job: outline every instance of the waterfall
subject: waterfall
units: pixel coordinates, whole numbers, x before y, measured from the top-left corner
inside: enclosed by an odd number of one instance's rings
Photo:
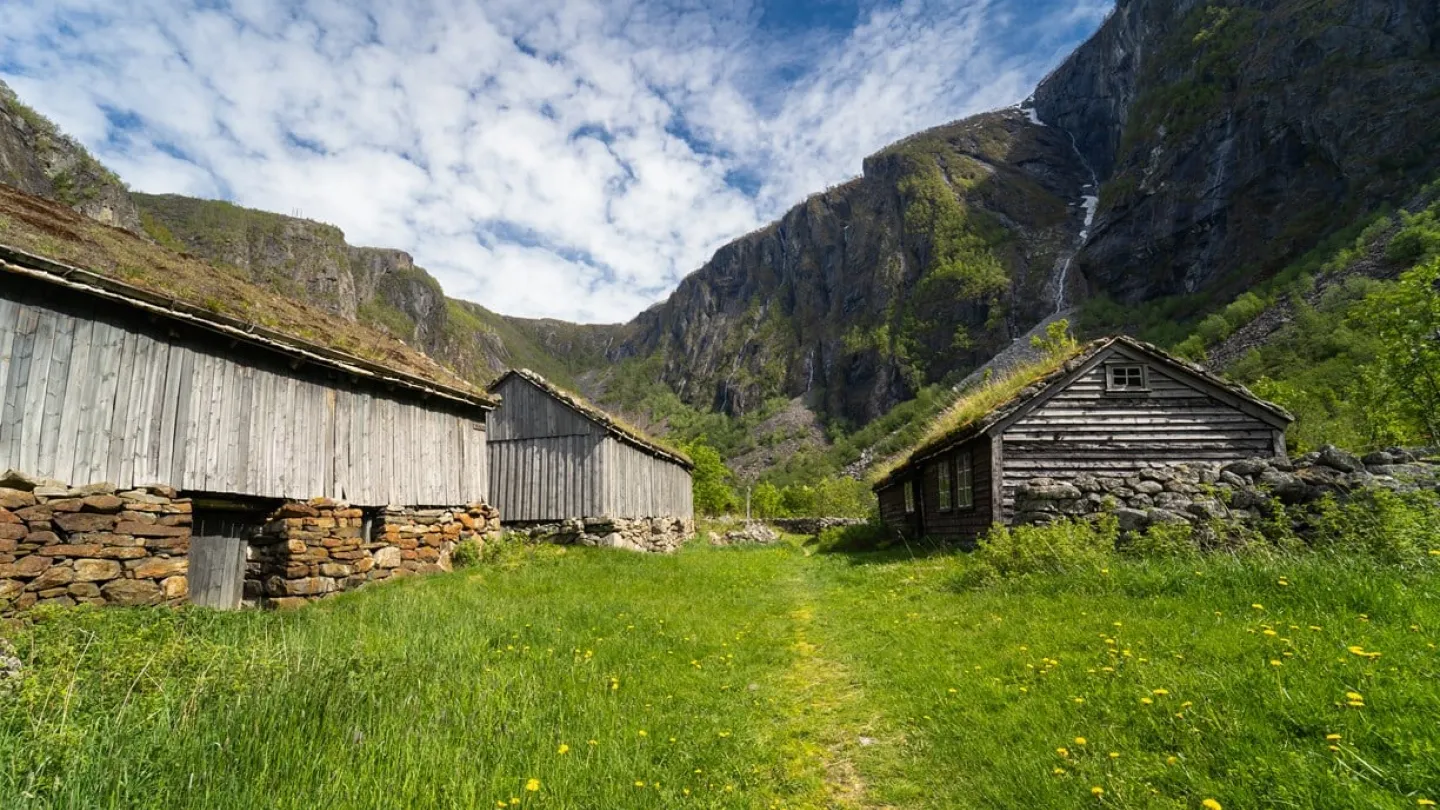
[[[1098,176],[1080,149],[1073,134],[1067,130],[1061,129],[1068,138],[1076,156],[1090,177],[1090,182],[1081,188],[1080,204],[1084,211],[1084,220],[1074,247],[1056,263],[1052,276],[1055,292],[1053,312],[1057,314],[1065,310],[1068,273],[1075,257],[1088,240],[1098,207]],[[1039,117],[1030,98],[1017,107],[1034,125],[1048,127]]]

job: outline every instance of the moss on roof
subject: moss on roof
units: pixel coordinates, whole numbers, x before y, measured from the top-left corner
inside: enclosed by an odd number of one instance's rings
[[[267,290],[247,280],[240,271],[171,250],[126,231],[100,224],[58,203],[0,184],[0,243],[52,261],[73,266],[212,313],[233,318],[378,365],[472,395],[480,395],[476,388],[425,354],[371,328]]]
[[[540,375],[528,369],[511,369],[489,385],[488,390],[497,394],[500,386],[512,375],[528,381],[618,436],[654,454],[667,458],[693,470],[693,461],[682,451],[670,444],[647,434],[629,423],[609,413],[577,394],[556,386]]]

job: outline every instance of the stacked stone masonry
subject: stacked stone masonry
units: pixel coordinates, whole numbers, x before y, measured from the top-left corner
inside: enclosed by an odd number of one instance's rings
[[[118,605],[180,604],[188,597],[188,553],[191,534],[192,504],[168,487],[158,485],[123,491],[104,483],[72,488],[60,482],[7,471],[0,479],[0,613],[8,614],[37,605],[113,604]]]
[[[666,553],[676,551],[687,541],[695,536],[695,525],[692,519],[668,517],[657,517],[633,519],[597,517],[571,519],[561,522],[507,527],[515,533],[525,535],[538,542],[546,542],[564,545],[576,544],[585,546],[619,548],[636,551]]]
[[[1396,491],[1440,490],[1440,462],[1428,459],[1430,451],[1394,448],[1358,457],[1330,445],[1294,459],[1254,458],[1222,465],[1180,465],[1152,468],[1124,478],[1083,476],[1065,480],[1037,477],[1018,487],[1016,494],[1016,524],[1045,524],[1064,517],[1090,518],[1113,513],[1122,531],[1140,531],[1152,525],[1171,523],[1201,524],[1214,519],[1244,523],[1260,518],[1274,499],[1291,507],[1310,503],[1328,495],[1341,499],[1362,490],[1380,488]]]
[[[377,513],[355,508],[343,502],[322,498],[283,504],[251,540],[244,595],[249,602],[282,608],[293,607],[371,582],[417,574],[450,570],[450,554],[457,543],[472,539],[483,542],[500,534],[499,513],[491,506],[479,504],[449,509],[410,509],[389,507]]]

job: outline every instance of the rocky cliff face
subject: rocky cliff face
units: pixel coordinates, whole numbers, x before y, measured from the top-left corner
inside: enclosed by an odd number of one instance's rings
[[[61,201],[81,213],[103,223],[139,233],[140,223],[138,214],[123,183],[74,140],[60,132],[54,124],[22,103],[8,85],[0,81],[0,181],[32,194]]]
[[[1322,237],[1437,175],[1440,163],[1440,8],[1431,0],[1383,0],[1200,2],[1193,0],[1122,0],[1103,28],[1038,88],[1034,100],[1041,119],[1068,131],[1104,181],[1094,233],[1075,264],[1094,290],[1131,304],[1175,293],[1209,292],[1220,300],[1272,273]]]
[[[973,368],[1053,310],[1057,268],[1073,249],[1085,215],[1079,201],[1089,176],[1064,132],[1032,124],[1018,109],[979,116],[916,135],[866,159],[862,177],[807,200],[773,224],[723,247],[666,301],[634,319],[618,355],[662,356],[664,380],[693,405],[740,413],[771,397],[803,397],[816,410],[860,424],[881,414],[922,385]]]

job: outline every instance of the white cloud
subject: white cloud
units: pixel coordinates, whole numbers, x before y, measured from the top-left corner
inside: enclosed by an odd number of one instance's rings
[[[862,157],[909,132],[1020,99],[1060,52],[1096,23],[1107,5],[956,0],[948,4],[906,0],[864,6],[844,25],[773,27],[769,9],[747,3],[604,3],[599,0],[361,0],[232,0],[225,6],[170,0],[126,4],[105,0],[54,0],[0,9],[0,76],[141,190],[227,197],[243,204],[339,224],[353,243],[403,248],[435,274],[450,293],[510,314],[598,321],[622,321],[657,300],[722,244],[772,219],[804,196],[857,174]],[[726,184],[734,172],[751,179],[757,187]]]

